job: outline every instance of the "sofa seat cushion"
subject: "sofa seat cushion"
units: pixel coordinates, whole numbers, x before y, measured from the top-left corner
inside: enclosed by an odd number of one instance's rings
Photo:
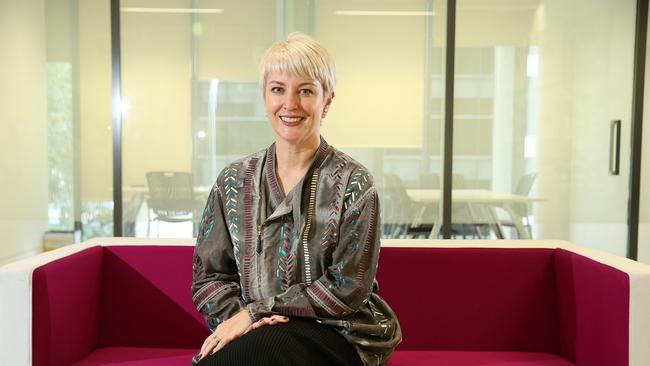
[[[489,352],[467,351],[396,351],[388,362],[388,366],[418,366],[441,365],[466,366],[575,366],[574,364],[558,356],[544,353],[518,352]]]
[[[80,361],[72,366],[96,366],[96,365],[109,366],[187,366],[191,364],[191,359],[197,351],[196,349],[179,349],[157,348],[114,347],[99,348]]]

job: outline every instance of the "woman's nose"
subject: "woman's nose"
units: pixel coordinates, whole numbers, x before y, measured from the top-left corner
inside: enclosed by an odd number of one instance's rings
[[[286,95],[285,93],[284,104],[284,109],[287,110],[296,110],[299,104],[299,96],[293,93],[287,93]]]

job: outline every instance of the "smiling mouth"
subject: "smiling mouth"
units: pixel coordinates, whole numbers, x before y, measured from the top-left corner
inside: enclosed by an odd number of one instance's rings
[[[297,125],[305,119],[304,117],[296,117],[280,116],[280,120],[286,125],[289,126],[293,126]]]

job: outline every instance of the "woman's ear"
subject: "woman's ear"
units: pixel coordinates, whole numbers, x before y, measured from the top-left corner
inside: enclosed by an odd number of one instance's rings
[[[331,92],[325,104],[323,111],[322,118],[325,118],[328,111],[330,107],[332,101],[335,96],[335,92]]]

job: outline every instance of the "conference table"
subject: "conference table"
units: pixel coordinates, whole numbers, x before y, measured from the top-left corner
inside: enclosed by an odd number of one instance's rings
[[[513,206],[516,204],[529,204],[527,203],[546,201],[542,198],[478,189],[454,189],[452,192],[452,202],[455,204],[466,204],[471,217],[474,223],[478,223],[479,213],[488,220],[487,222],[493,229],[498,239],[504,239],[502,228],[496,212],[497,207],[505,210],[509,216],[518,234],[520,239],[530,239],[530,235],[524,226],[523,221],[523,217],[517,213]],[[442,190],[438,189],[407,189],[407,194],[413,201],[423,204],[440,204],[442,200]],[[442,226],[442,220],[435,220],[432,230],[428,237],[433,239],[437,238]]]

